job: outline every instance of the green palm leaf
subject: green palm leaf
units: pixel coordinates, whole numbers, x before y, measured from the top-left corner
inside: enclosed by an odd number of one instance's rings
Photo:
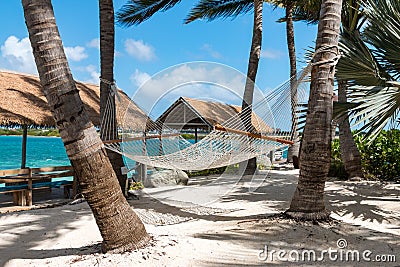
[[[173,7],[182,0],[131,0],[123,6],[121,8],[116,14],[116,18],[119,25],[127,27],[139,24],[153,16],[156,12],[161,11],[165,11]]]
[[[366,42],[374,47],[374,52],[382,64],[395,79],[400,79],[400,59],[399,55],[400,37],[400,1],[380,0],[366,0],[365,11],[370,23],[369,23],[364,32]]]
[[[219,18],[226,18],[230,17],[234,18],[241,14],[244,14],[253,11],[254,5],[254,1],[248,0],[200,0],[192,9],[185,20],[185,23],[189,23],[195,20],[200,19],[205,19],[209,21]]]
[[[376,85],[385,86],[386,81],[391,80],[392,78],[379,63],[377,59],[372,52],[359,35],[347,33],[345,30],[341,35],[340,43],[339,44],[342,55],[337,66],[337,77],[341,79],[346,80],[353,84],[363,85],[367,86]]]
[[[378,86],[372,87],[352,87],[351,100],[352,101],[360,104],[350,112],[351,115],[355,124],[353,125],[362,125],[359,131],[367,131],[367,136],[371,141],[375,139],[383,128],[390,123],[393,127],[397,122],[400,110],[400,83],[392,83],[397,86],[387,87],[382,87]]]

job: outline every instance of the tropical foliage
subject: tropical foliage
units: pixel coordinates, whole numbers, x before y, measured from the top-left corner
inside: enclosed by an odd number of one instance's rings
[[[352,85],[349,89],[348,95],[351,102],[356,104],[351,113],[354,119],[352,123],[360,125],[360,131],[366,131],[367,137],[371,140],[375,139],[386,126],[394,127],[399,125],[400,97],[400,63],[398,46],[400,46],[400,2],[388,0],[364,0],[364,12],[368,21],[367,25],[360,35],[352,35],[344,33],[341,44],[343,54],[339,69],[338,76],[344,79],[349,80]]]
[[[168,10],[178,4],[182,0],[129,0],[118,12],[116,16],[117,22],[122,26],[128,27],[138,25],[146,20],[150,18],[156,13],[160,11],[163,12]]]
[[[388,131],[382,130],[381,132],[370,145],[364,138],[362,134],[357,134],[355,140],[358,148],[361,154],[361,160],[364,173],[366,178],[370,179],[389,180],[400,180],[400,165],[398,161],[400,157],[400,130],[395,129]],[[344,179],[349,178],[344,168],[340,153],[339,139],[335,139],[332,143],[331,160],[331,166],[329,176],[337,177]]]

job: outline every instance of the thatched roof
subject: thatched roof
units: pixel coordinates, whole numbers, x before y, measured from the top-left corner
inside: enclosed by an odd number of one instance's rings
[[[181,97],[170,106],[157,120],[164,123],[170,127],[175,128],[183,127],[186,128],[191,128],[195,127],[212,129],[215,125],[221,125],[234,116],[241,112],[241,107],[233,105],[217,102],[207,101],[184,97]],[[271,128],[253,112],[252,115],[252,123],[256,130],[260,132],[272,132]]]
[[[32,75],[15,73],[0,71],[0,125],[5,126],[21,125],[26,124],[32,126],[55,126],[55,122],[52,116],[46,99],[41,89],[41,85],[38,77]],[[99,106],[100,100],[100,91],[99,86],[80,82],[76,82],[79,93],[90,119],[96,127],[100,125],[100,110]],[[117,121],[120,124],[124,118],[124,113],[129,105],[130,112],[135,112],[139,114],[136,121],[130,122],[131,127],[141,127],[146,121],[147,116],[137,105],[133,103],[127,95],[119,89],[119,93],[122,104],[117,105]]]

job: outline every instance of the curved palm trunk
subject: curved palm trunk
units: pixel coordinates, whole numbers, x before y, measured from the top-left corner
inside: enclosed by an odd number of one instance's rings
[[[149,237],[141,221],[126,201],[120,190],[118,182],[108,159],[103,145],[87,115],[70,71],[54,16],[51,0],[22,0],[26,23],[42,87],[61,135],[67,154],[76,173],[79,178],[79,184],[95,218],[103,239],[102,251],[125,251],[144,246],[149,241]]]
[[[300,159],[300,172],[298,184],[289,209],[286,213],[290,216],[305,219],[325,219],[329,217],[329,212],[326,210],[324,200],[324,187],[330,164],[331,142],[331,129],[333,105],[332,100],[335,68],[333,59],[338,55],[338,40],[341,18],[341,12],[342,0],[323,0],[322,3],[316,45],[316,53],[313,60],[316,64],[313,66],[311,75],[310,98],[308,104],[308,109]]]
[[[291,105],[292,125],[292,129],[291,140],[295,143],[289,147],[288,152],[288,162],[293,162],[293,157],[299,157],[300,142],[299,137],[297,130],[298,119],[296,112],[296,107],[298,99],[297,94],[297,82],[296,77],[297,73],[296,58],[295,46],[294,33],[293,19],[292,15],[293,11],[294,3],[288,2],[285,9],[286,13],[286,34],[290,65],[290,73],[291,81],[290,79],[291,93]]]
[[[355,177],[363,177],[363,174],[361,164],[361,156],[353,137],[348,117],[339,120],[339,139],[341,151],[341,157],[343,161],[345,169],[348,174],[350,178]],[[340,102],[347,102],[347,98],[346,94],[347,88],[347,81],[338,81],[338,97]]]
[[[243,97],[241,118],[245,123],[246,130],[250,132],[254,132],[254,128],[251,123],[251,119],[252,113],[251,109],[245,110],[248,106],[252,105],[253,101],[254,89],[254,85],[256,78],[260,57],[261,52],[262,34],[262,20],[263,0],[254,0],[254,19],[252,41],[250,53],[248,66],[247,77]],[[252,158],[247,161],[240,164],[240,169],[243,170],[243,175],[251,175],[255,173],[257,168],[256,162],[256,158]]]
[[[107,101],[112,101],[109,103],[112,107],[110,111],[114,114],[109,117],[112,121],[109,128],[101,127],[101,135],[103,140],[114,140],[118,138],[115,103],[115,96],[110,94],[112,89],[110,85],[114,80],[113,70],[114,66],[114,43],[115,38],[114,21],[114,13],[113,0],[99,0],[100,22],[100,53],[101,71],[100,92],[100,115],[103,119],[107,104]],[[126,183],[127,179],[126,175],[123,175],[121,171],[121,167],[124,166],[122,155],[111,150],[107,150],[107,153],[113,167],[113,169],[116,174],[123,193],[125,194]],[[104,82],[104,80],[109,81],[109,83]]]

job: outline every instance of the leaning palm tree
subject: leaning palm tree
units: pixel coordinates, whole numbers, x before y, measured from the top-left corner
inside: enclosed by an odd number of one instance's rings
[[[69,68],[55,19],[51,0],[22,0],[25,19],[34,56],[44,94],[47,100],[58,128],[68,156],[79,179],[79,185],[93,213],[103,239],[102,248],[103,252],[110,251],[119,252],[133,249],[144,246],[150,239],[143,224],[126,201],[120,189],[116,176],[108,159],[104,146],[88,116],[85,110]]]
[[[341,47],[344,52],[340,63],[341,67],[338,73],[339,77],[350,81],[349,94],[350,101],[356,106],[351,112],[354,118],[355,123],[361,123],[360,132],[366,132],[371,142],[380,132],[385,126],[398,126],[400,122],[399,120],[400,108],[400,69],[399,52],[398,48],[400,45],[400,2],[388,0],[364,0],[364,13],[369,23],[367,25],[361,33],[357,35],[346,33],[345,38],[342,38]]]
[[[329,218],[329,213],[325,208],[324,197],[325,182],[327,177],[330,164],[331,130],[331,126],[333,110],[333,105],[332,101],[333,93],[334,73],[339,54],[338,43],[341,19],[341,14],[342,0],[324,0],[322,1],[315,52],[311,74],[310,97],[308,104],[308,109],[300,156],[300,173],[297,187],[293,197],[289,208],[286,213],[290,216],[297,218],[316,220]]]
[[[116,89],[114,79],[114,45],[115,41],[114,18],[114,13],[113,0],[99,0],[100,26],[100,61],[101,65],[100,84],[100,116],[103,120],[108,105],[109,111],[113,114],[108,114],[110,119],[113,120],[109,125],[109,127],[103,127],[104,125],[100,128],[100,135],[103,141],[108,140],[114,140],[118,139],[118,134],[116,118],[115,93],[112,91]],[[106,150],[114,171],[116,174],[123,193],[125,194],[125,190],[127,178],[126,175],[122,174],[121,167],[124,166],[122,155],[110,150]]]

